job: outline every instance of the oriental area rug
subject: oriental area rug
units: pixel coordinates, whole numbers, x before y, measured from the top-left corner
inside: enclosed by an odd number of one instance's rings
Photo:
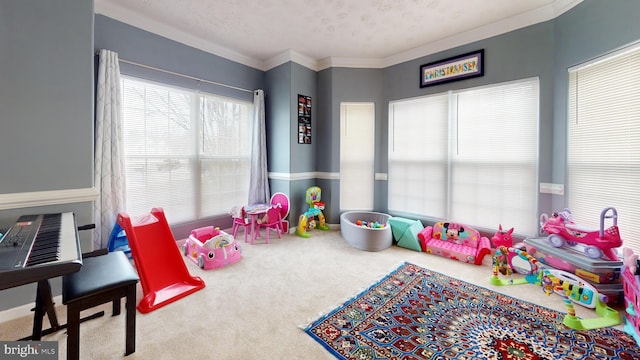
[[[481,359],[526,360],[549,359],[640,359],[640,350],[633,337],[618,329],[610,328],[582,331],[572,330],[561,323],[566,314],[527,302],[408,263],[404,264],[358,295],[307,326],[305,331],[339,359]]]

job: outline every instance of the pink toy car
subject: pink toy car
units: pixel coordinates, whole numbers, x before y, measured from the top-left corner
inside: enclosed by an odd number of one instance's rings
[[[241,258],[241,247],[231,235],[212,226],[208,226],[192,230],[191,234],[184,244],[184,254],[201,268],[206,270],[218,268],[238,262]]]
[[[584,252],[591,258],[599,258],[605,255],[611,260],[615,261],[619,260],[617,254],[613,249],[621,246],[622,242],[617,225],[617,212],[615,208],[610,207],[605,209],[601,212],[600,221],[600,229],[586,229],[574,223],[569,209],[553,213],[551,217],[544,213],[540,217],[541,231],[549,234],[548,239],[551,244],[555,247],[561,247],[567,244],[573,246],[579,243],[585,245]],[[613,219],[613,225],[605,230],[604,223],[605,219]]]

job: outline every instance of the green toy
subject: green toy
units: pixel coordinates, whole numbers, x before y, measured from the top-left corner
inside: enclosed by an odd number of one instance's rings
[[[304,214],[300,215],[299,221],[296,234],[301,237],[308,238],[311,236],[307,231],[315,228],[321,230],[329,230],[329,226],[325,222],[325,218],[322,211],[325,207],[325,203],[321,201],[321,189],[317,186],[312,186],[306,190],[305,198],[308,205],[309,203],[309,209]]]

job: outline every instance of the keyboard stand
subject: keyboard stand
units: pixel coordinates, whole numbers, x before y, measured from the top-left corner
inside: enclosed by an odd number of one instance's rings
[[[34,318],[32,335],[30,339],[23,339],[26,340],[33,340],[38,341],[41,339],[42,333],[43,318],[46,312],[48,316],[52,332],[59,330],[60,326],[58,322],[52,298],[51,286],[48,279],[38,281],[37,288],[34,312]]]
[[[50,334],[66,328],[68,324],[59,324],[54,305],[51,286],[48,278],[37,282],[37,287],[35,303],[35,307],[30,310],[34,311],[34,315],[32,335],[19,339],[19,341],[31,340],[36,341],[40,341],[42,336]],[[81,318],[79,322],[82,322],[104,316],[105,312],[101,311],[94,314]],[[48,316],[51,327],[47,329],[43,330],[43,320],[45,315]],[[85,255],[90,256],[95,256],[104,254],[106,249],[101,249]]]
[[[53,333],[63,329],[67,328],[67,324],[59,324],[57,318],[52,297],[51,287],[49,281],[50,280],[42,280],[38,282],[37,289],[36,304],[34,310],[34,315],[32,335],[19,339],[19,341],[33,340],[34,341],[40,341],[43,336]],[[86,321],[104,316],[105,312],[101,311],[94,314],[81,318],[80,322]],[[43,323],[43,319],[46,314],[52,327],[42,330]]]

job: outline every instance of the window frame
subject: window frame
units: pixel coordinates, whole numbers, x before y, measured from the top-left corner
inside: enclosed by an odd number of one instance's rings
[[[420,217],[432,221],[453,220],[475,226],[488,231],[495,229],[500,225],[516,228],[516,232],[525,236],[537,234],[538,184],[539,163],[540,89],[539,77],[533,77],[452,91],[442,92],[414,98],[392,101],[389,105],[389,211],[407,216]],[[462,191],[460,187],[453,188],[455,182],[460,176],[453,173],[460,160],[455,156],[458,150],[456,128],[459,121],[459,98],[461,94],[466,95],[476,91],[509,91],[512,87],[517,88],[531,87],[530,94],[534,96],[525,101],[531,121],[529,127],[536,130],[529,138],[528,146],[532,153],[528,160],[522,162],[532,178],[522,180],[523,184],[528,184],[524,189],[529,206],[522,206],[519,223],[515,223],[509,211],[491,214],[491,221],[484,215],[462,213],[454,208],[461,208],[453,203],[458,200],[453,193]],[[416,136],[421,137],[421,148],[413,151],[423,151],[417,158],[416,172],[423,171],[415,175],[415,184],[421,185],[434,180],[430,178],[436,176],[435,185],[428,186],[440,194],[433,194],[433,190],[422,191],[424,195],[416,200],[413,206],[402,208],[393,205],[395,193],[393,182],[396,176],[393,162],[397,156],[393,154],[396,140],[394,140],[395,105],[405,102],[426,100],[438,103],[444,100],[446,95],[446,120],[443,109],[436,111],[438,119],[432,119],[425,117],[423,121],[432,121],[436,126],[432,135],[427,128],[412,131],[421,135],[412,134],[414,143]],[[445,140],[446,144],[436,144],[439,154],[431,162],[435,168],[429,171],[419,164],[427,161],[419,157],[428,158],[434,138],[439,141]],[[473,167],[482,172],[483,167],[475,166],[482,162],[478,160]],[[519,163],[510,167],[506,163],[507,170],[517,168]],[[503,203],[492,207],[505,207],[503,199]],[[497,184],[492,187],[497,188],[503,185]],[[488,200],[478,204],[489,204]],[[496,139],[504,139],[497,135]]]
[[[250,164],[251,160],[251,132],[253,124],[253,103],[249,101],[177,86],[129,75],[122,75],[122,97],[123,119],[125,132],[123,143],[125,147],[125,180],[127,184],[126,199],[126,211],[134,215],[147,213],[153,207],[162,207],[165,211],[169,224],[174,225],[226,214],[232,206],[244,203],[248,197]],[[131,144],[128,140],[130,136],[131,123],[127,128],[127,104],[125,98],[125,92],[127,83],[143,87],[147,89],[153,88],[170,93],[181,93],[187,95],[190,103],[189,124],[189,137],[190,145],[177,152],[170,150],[165,154],[142,153],[136,154],[131,151]],[[205,154],[203,150],[203,105],[204,99],[229,103],[243,109],[242,119],[243,125],[249,128],[248,134],[237,134],[243,138],[248,147],[245,153],[237,153],[230,155]],[[182,185],[181,192],[177,190],[177,195],[172,195],[170,191],[164,194],[162,189],[155,192],[154,200],[138,199],[130,193],[132,186],[129,181],[131,177],[130,170],[132,158],[138,158],[146,163],[150,159],[170,159],[183,158],[190,178],[188,185]],[[218,159],[244,162],[240,171],[244,181],[226,181],[232,184],[239,195],[234,195],[230,198],[226,194],[218,193],[220,202],[215,208],[205,208],[211,204],[209,193],[205,200],[203,177],[205,173],[203,162]],[[178,210],[176,201],[185,201],[182,207],[190,210]],[[151,174],[148,169],[143,169],[142,177]],[[150,181],[138,186],[150,186]],[[178,154],[186,149],[188,153]],[[178,200],[170,200],[171,195]],[[147,113],[141,114],[147,119]],[[149,126],[142,126],[146,131]],[[136,204],[132,205],[133,200]]]

